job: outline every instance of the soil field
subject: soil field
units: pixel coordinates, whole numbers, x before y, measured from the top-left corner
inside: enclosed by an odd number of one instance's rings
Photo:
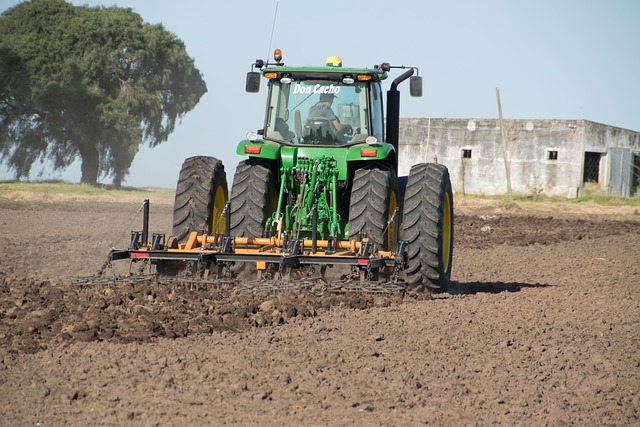
[[[611,215],[514,209],[507,211],[491,206],[456,206],[453,288],[451,294],[393,296],[367,295],[316,296],[302,292],[268,293],[178,289],[174,286],[131,285],[79,286],[72,278],[98,271],[110,246],[128,247],[129,230],[141,228],[135,203],[0,199],[0,425],[194,425],[411,426],[425,425],[640,426],[640,214]],[[152,201],[151,231],[169,232],[173,207]]]

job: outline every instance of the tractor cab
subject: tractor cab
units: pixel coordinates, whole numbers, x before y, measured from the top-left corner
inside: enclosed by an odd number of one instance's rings
[[[383,131],[382,98],[379,82],[374,83],[357,81],[350,77],[343,78],[340,74],[331,75],[335,80],[308,79],[309,75],[296,77],[296,73],[291,73],[293,77],[277,80],[270,80],[269,91],[269,102],[266,117],[264,137],[278,141],[296,144],[335,145],[344,145],[356,142],[364,142],[368,136],[374,136],[380,141],[384,140]]]
[[[265,122],[264,137],[280,142],[296,144],[333,145],[344,145],[356,142],[364,142],[368,136],[375,136],[378,140],[383,141],[382,100],[379,83],[355,82],[351,79],[344,83],[344,79],[328,80],[296,78],[294,72],[292,77],[278,80],[271,80],[269,87],[269,100]]]
[[[247,92],[258,92],[261,75],[268,79],[268,97],[264,128],[259,132],[266,139],[283,144],[343,146],[371,141],[384,141],[383,95],[380,82],[387,77],[387,68],[382,66],[371,69],[342,68],[342,61],[336,56],[327,59],[326,67],[287,67],[281,61],[281,52],[275,50],[275,63],[267,64],[257,60],[253,67],[257,67],[262,71],[249,73],[247,80]]]

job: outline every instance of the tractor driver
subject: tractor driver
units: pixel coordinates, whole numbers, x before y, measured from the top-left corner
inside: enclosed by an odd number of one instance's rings
[[[327,119],[331,124],[332,129],[336,135],[341,139],[345,136],[343,135],[352,133],[352,127],[348,124],[342,124],[331,108],[335,95],[330,93],[321,94],[318,102],[310,108],[309,112],[308,119]]]

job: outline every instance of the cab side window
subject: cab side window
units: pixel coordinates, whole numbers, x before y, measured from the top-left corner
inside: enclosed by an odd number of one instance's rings
[[[376,84],[372,84],[371,89],[371,98],[372,120],[371,128],[372,130],[372,135],[376,137],[379,141],[383,141],[384,139],[383,125],[384,121],[382,101],[382,94],[381,90],[380,85]]]

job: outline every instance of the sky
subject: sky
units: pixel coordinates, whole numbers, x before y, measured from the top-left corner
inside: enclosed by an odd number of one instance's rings
[[[204,77],[208,90],[194,110],[184,116],[168,140],[155,148],[141,147],[124,182],[125,186],[174,188],[183,160],[194,155],[212,156],[223,160],[230,184],[237,164],[244,158],[235,154],[237,144],[249,133],[262,127],[266,98],[266,85],[263,80],[260,93],[246,93],[244,87],[246,74],[256,59],[272,59],[272,50],[280,48],[286,65],[323,66],[326,58],[335,54],[341,58],[345,67],[371,67],[382,62],[418,67],[424,86],[423,98],[411,98],[405,86],[401,109],[401,118],[494,118],[498,116],[495,90],[499,87],[504,118],[516,119],[583,119],[640,132],[640,1],[636,0],[420,0],[348,2],[341,0],[307,1],[303,0],[221,1],[197,0],[72,0],[75,5],[128,7],[150,24],[161,24],[185,43],[187,51]],[[33,165],[31,180],[57,179],[78,182],[80,178],[79,161],[64,171],[54,170],[46,163]],[[0,13],[22,2],[10,0],[0,0]],[[4,165],[0,165],[0,180],[14,178]],[[392,71],[386,86],[399,74]]]

